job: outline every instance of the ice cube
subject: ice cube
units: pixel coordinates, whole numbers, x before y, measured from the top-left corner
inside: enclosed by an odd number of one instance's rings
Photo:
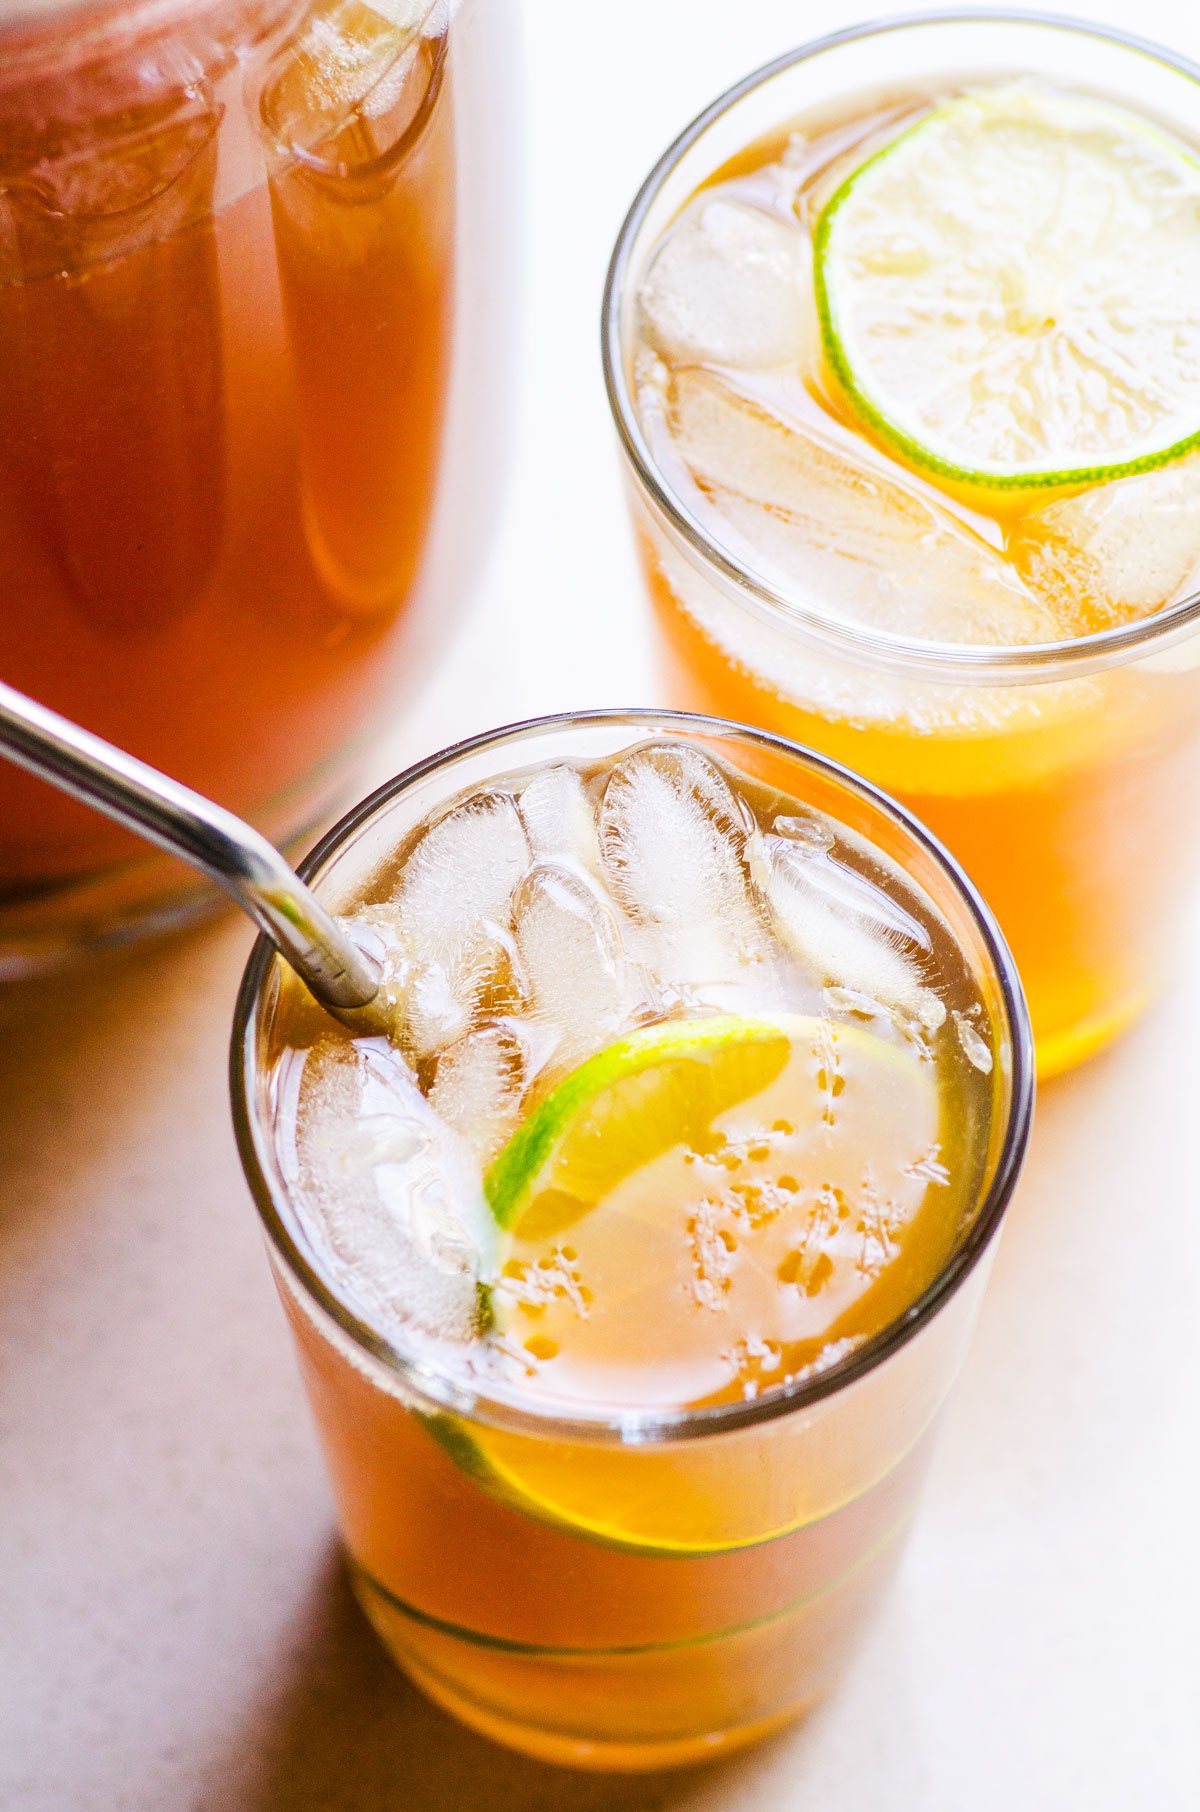
[[[660,982],[689,989],[732,982],[767,955],[763,928],[751,897],[744,857],[752,823],[715,764],[693,748],[670,745],[639,749],[624,757],[613,769],[606,785],[600,816],[601,857],[610,893],[643,935],[636,943]]]
[[[801,385],[777,386],[771,397],[701,370],[679,372],[671,384],[669,418],[675,446],[717,518],[716,539],[733,543],[757,569],[773,569],[788,587],[797,586],[817,608],[874,629],[930,642],[1002,645],[1059,640],[1060,632],[1053,612],[1029,591],[1003,558],[966,520],[950,512],[920,480],[903,473],[818,414]]]
[[[45,107],[47,96],[35,82],[16,94],[1,77],[0,132],[7,168],[0,182],[0,293],[28,303],[0,303],[0,405],[4,445],[19,452],[20,485],[36,508],[36,537],[47,580],[64,589],[64,605],[116,646],[161,647],[204,607],[227,543],[230,502],[228,431],[229,357],[222,272],[212,217],[220,204],[218,135],[222,114],[179,34],[169,34],[178,68],[160,67],[153,36],[139,39],[139,55],[103,59],[66,108],[21,129],[20,111]],[[18,529],[14,521],[0,531],[6,547]]]
[[[529,843],[514,799],[505,792],[483,791],[467,797],[431,825],[405,862],[395,900],[409,946],[417,958],[425,960],[470,941],[481,922],[508,923],[512,896],[530,863]]]
[[[389,970],[397,978],[406,1038],[417,1056],[428,1056],[458,1040],[478,1017],[494,979],[512,963],[511,916],[513,893],[530,866],[529,844],[516,804],[508,794],[488,790],[468,797],[430,827],[405,863],[394,899],[372,913],[377,928],[387,923],[398,949]]]
[[[1009,543],[1010,558],[1029,586],[1047,602],[1060,626],[1060,635],[1085,634],[1153,613],[1200,584],[1200,456],[1192,456],[1157,470],[1101,484],[1023,515]]]
[[[282,45],[261,88],[260,112],[269,148],[277,154],[298,154],[310,158],[331,142],[359,113],[373,120],[394,109],[399,92],[415,77],[423,16],[432,11],[427,0],[385,0],[368,6],[361,0],[326,0],[311,11],[300,30]],[[371,150],[386,149],[371,139]]]
[[[494,937],[482,936],[459,953],[453,963],[433,962],[415,971],[404,1006],[403,1037],[416,1057],[428,1058],[447,1049],[488,1011],[500,1011],[516,1003],[519,987],[513,971],[511,940],[498,931]]]
[[[91,225],[106,227],[105,254],[109,259],[128,255],[152,238],[162,238],[211,211],[217,135],[223,111],[194,92],[186,96],[168,76],[165,93],[157,97],[162,116],[153,130],[105,137],[89,135],[55,148],[56,156],[39,158],[34,181],[13,187],[14,203],[37,213],[42,233],[84,234]],[[153,64],[146,67],[147,87],[156,79]]]
[[[837,839],[829,823],[815,814],[777,817],[774,830],[785,846],[789,863],[811,862],[804,876],[811,889],[820,893],[835,909],[865,921],[896,940],[899,948],[909,947],[922,956],[932,955],[933,943],[928,928],[865,875],[855,871],[836,855]]]
[[[522,787],[519,797],[519,808],[535,861],[575,864],[599,879],[600,867],[594,809],[579,771],[566,764],[556,764],[539,771]]]
[[[398,1027],[402,1026],[415,971],[414,963],[403,937],[394,903],[362,905],[352,914],[345,916],[343,923],[354,940],[377,966],[380,973],[379,1006]]]
[[[305,1210],[311,1236],[369,1319],[387,1332],[410,1328],[456,1340],[469,1340],[477,1330],[478,1283],[492,1260],[492,1221],[483,1198],[480,1173],[469,1148],[427,1102],[401,1054],[383,1038],[350,1044],[331,1037],[305,1053],[300,1080],[292,1180]]]
[[[807,964],[831,993],[831,1003],[859,1013],[865,1001],[875,1001],[882,1011],[897,1011],[912,1018],[925,1030],[935,1031],[947,1017],[944,1003],[926,983],[923,968],[931,947],[927,933],[895,904],[828,854],[803,846],[786,837],[767,835],[751,844],[749,866],[768,904],[782,940]]]
[[[519,889],[514,908],[515,934],[531,1008],[543,1025],[554,1030],[554,1067],[570,1067],[618,1034],[646,1002],[646,989],[625,959],[620,936],[611,908],[576,874],[553,864],[537,865]]]
[[[811,302],[811,252],[808,238],[798,222],[786,223],[757,207],[723,196],[703,195],[686,210],[655,256],[638,297],[646,341],[671,362],[705,361],[729,366],[770,367],[801,360],[817,333]]]
[[[507,1141],[519,1121],[526,1077],[526,1053],[524,1044],[513,1024],[497,1022],[483,1024],[470,1031],[440,1056],[428,1101],[445,1122],[466,1140],[482,1165],[487,1165]]]

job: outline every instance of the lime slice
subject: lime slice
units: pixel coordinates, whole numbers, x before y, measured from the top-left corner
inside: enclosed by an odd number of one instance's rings
[[[666,1447],[623,1448],[533,1440],[490,1429],[469,1430],[452,1415],[424,1415],[424,1426],[458,1468],[492,1496],[524,1516],[574,1538],[633,1554],[671,1558],[700,1558],[760,1547],[805,1527],[836,1510],[853,1493],[854,1479],[811,1475],[811,1457],[788,1431],[771,1440],[771,1466],[755,1465],[750,1455],[732,1452],[723,1444],[684,1443],[681,1449]]]
[[[567,1076],[520,1128],[494,1162],[485,1179],[485,1193],[498,1225],[531,1240],[564,1231],[621,1180],[669,1146],[701,1136],[718,1112],[764,1089],[782,1071],[790,1053],[789,1033],[777,1022],[730,1016],[662,1023],[639,1029],[602,1050]]]
[[[608,1047],[567,1077],[514,1136],[487,1176],[485,1187],[510,1257],[528,1275],[547,1257],[578,1259],[596,1288],[595,1302],[581,1318],[558,1291],[544,1301],[511,1295],[506,1260],[493,1299],[497,1335],[516,1344],[528,1333],[556,1336],[569,1383],[546,1387],[545,1404],[635,1402],[650,1407],[712,1399],[658,1390],[663,1378],[718,1375],[741,1398],[743,1371],[727,1357],[733,1344],[769,1358],[753,1389],[768,1388],[803,1363],[825,1364],[903,1314],[952,1241],[959,1216],[948,1172],[929,1162],[942,1147],[942,1106],[937,1071],[911,1045],[854,1025],[783,1014],[777,1021],[724,1016],[646,1027]],[[460,1470],[513,1509],[578,1537],[636,1552],[695,1556],[757,1546],[799,1529],[838,1505],[870,1462],[849,1439],[816,1462],[807,1418],[735,1441],[623,1446],[526,1434],[443,1415],[425,1419],[429,1431]],[[708,1300],[687,1233],[723,1175],[734,1199],[751,1204],[741,1221],[742,1254]]]
[[[911,461],[967,485],[994,489],[1077,484],[1159,466],[1200,440],[1200,159],[1157,126],[1107,102],[1024,83],[968,92],[933,109],[861,165],[831,197],[816,226],[814,277],[825,348],[835,374],[857,411]]]

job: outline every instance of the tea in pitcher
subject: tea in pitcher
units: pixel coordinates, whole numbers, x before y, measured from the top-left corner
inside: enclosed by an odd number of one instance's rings
[[[300,7],[273,0],[215,0],[196,6],[74,9],[0,27],[0,666],[7,681],[281,836],[293,835],[335,796],[347,757],[403,683],[453,595],[433,597],[426,570],[438,500],[464,278],[478,285],[488,237],[461,229],[479,183],[477,131],[489,123],[479,27],[499,25],[504,8],[487,0],[372,7],[354,0]],[[176,870],[144,859],[127,836],[25,775],[0,774],[0,967],[17,970],[179,905]],[[489,393],[478,383],[469,402],[483,438]],[[502,87],[502,62],[485,77]]]

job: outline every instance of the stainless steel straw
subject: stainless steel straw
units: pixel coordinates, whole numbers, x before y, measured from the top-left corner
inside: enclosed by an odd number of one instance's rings
[[[361,952],[269,841],[229,811],[0,682],[0,754],[81,800],[195,868],[221,887],[254,921],[325,1006],[339,1015],[368,1005],[378,993],[379,977],[373,962]]]

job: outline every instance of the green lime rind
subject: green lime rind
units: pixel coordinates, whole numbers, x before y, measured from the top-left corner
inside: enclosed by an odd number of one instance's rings
[[[555,1532],[617,1553],[654,1559],[681,1560],[709,1559],[724,1555],[764,1547],[814,1527],[839,1513],[845,1505],[839,1504],[810,1519],[805,1518],[765,1533],[722,1542],[692,1543],[685,1541],[670,1543],[619,1536],[556,1511],[536,1497],[522,1493],[492,1466],[479,1444],[458,1418],[446,1412],[414,1411],[415,1417],[454,1465],[478,1487],[503,1506]]]
[[[521,1206],[574,1119],[608,1086],[647,1071],[671,1059],[697,1058],[716,1047],[777,1041],[781,1044],[780,1068],[787,1059],[787,1032],[776,1022],[726,1015],[700,1019],[670,1021],[640,1028],[601,1050],[572,1071],[523,1123],[497,1157],[484,1177],[484,1193],[496,1222],[503,1230],[511,1227]]]
[[[422,1628],[466,1644],[491,1651],[540,1659],[602,1662],[620,1657],[652,1656],[705,1647],[778,1624],[804,1610],[850,1582],[907,1535],[916,1508],[911,1502],[877,1539],[838,1572],[783,1605],[759,1615],[713,1631],[656,1642],[618,1644],[594,1647],[545,1644],[477,1631],[416,1607],[382,1584],[376,1576],[351,1557],[349,1565],[368,1590],[379,1595],[391,1609]]]
[[[1200,424],[1193,432],[1164,446],[1130,459],[1097,462],[1086,466],[1040,471],[1001,473],[962,466],[925,446],[896,421],[861,387],[836,325],[828,271],[831,237],[840,211],[867,173],[892,155],[898,148],[931,131],[955,111],[956,100],[936,107],[887,142],[848,175],[821,210],[813,236],[813,276],[816,306],[824,354],[841,388],[859,416],[918,469],[931,472],[965,486],[994,491],[1043,491],[1081,487],[1158,469],[1200,447]],[[1181,162],[1191,163],[1200,173],[1200,161],[1166,135],[1135,121],[1147,136],[1155,136],[1167,143]]]
[[[430,1412],[415,1410],[414,1415],[427,1432],[461,1471],[479,1483],[501,1482],[492,1471],[478,1445],[460,1421],[454,1416],[444,1411]]]
[[[497,1502],[539,1524],[562,1534],[617,1552],[661,1559],[703,1558],[780,1539],[778,1532],[754,1540],[715,1545],[657,1544],[632,1538],[625,1540],[558,1513],[534,1496],[519,1492],[491,1464],[482,1448],[458,1419],[445,1412],[432,1413],[416,1411],[417,1419],[456,1467]]]

